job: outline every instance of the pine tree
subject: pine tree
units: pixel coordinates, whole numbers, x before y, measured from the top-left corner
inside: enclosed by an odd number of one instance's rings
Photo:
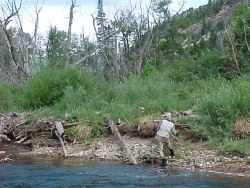
[[[96,18],[97,24],[97,41],[100,42],[105,38],[105,34],[106,34],[105,30],[106,26],[106,15],[103,9],[103,0],[98,0],[98,7],[97,5],[98,13]]]

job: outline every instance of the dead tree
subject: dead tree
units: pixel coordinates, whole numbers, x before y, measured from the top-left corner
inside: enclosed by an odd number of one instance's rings
[[[12,41],[12,37],[9,33],[7,28],[10,23],[11,22],[12,22],[14,17],[18,17],[20,9],[21,9],[22,5],[22,0],[20,0],[18,6],[15,0],[7,0],[9,1],[5,1],[5,7],[3,4],[0,8],[2,9],[2,19],[0,16],[0,29],[2,30],[4,38],[6,42],[9,54],[11,59],[11,63],[17,71],[17,75],[19,78],[20,80],[23,75],[27,78],[29,77],[28,75],[21,65],[18,62],[15,52],[15,48]]]
[[[136,160],[129,151],[129,149],[127,147],[125,142],[120,134],[120,133],[113,120],[112,121],[112,117],[110,115],[106,115],[108,116],[106,117],[108,122],[108,124],[116,138],[119,145],[121,147],[129,161],[134,165],[138,164]]]
[[[32,57],[32,62],[31,67],[27,67],[27,72],[33,73],[31,72],[33,72],[31,68],[32,67],[35,65],[35,60],[36,62],[35,55],[37,55],[39,56],[39,60],[41,63],[41,59],[43,51],[40,49],[42,48],[40,42],[38,33],[39,21],[40,21],[39,17],[43,7],[41,6],[43,5],[45,0],[36,0],[33,5],[34,5],[35,13],[35,17],[33,21],[34,27],[34,32],[32,36],[32,39],[34,51]]]
[[[241,74],[240,67],[237,57],[237,51],[235,45],[234,41],[233,43],[233,38],[229,32],[227,28],[225,28],[225,32],[227,36],[228,40],[230,44],[234,61],[237,73],[239,75]]]
[[[72,28],[73,20],[74,13],[74,9],[76,6],[76,0],[71,0],[71,3],[69,17],[68,29],[67,38],[67,51],[68,51],[66,55],[66,64],[69,64],[70,59],[71,43]]]
[[[67,154],[64,143],[63,138],[62,138],[64,133],[64,129],[62,124],[61,122],[57,122],[56,120],[55,125],[55,127],[54,132],[57,137],[60,141],[62,147],[63,153],[65,158],[67,158]]]

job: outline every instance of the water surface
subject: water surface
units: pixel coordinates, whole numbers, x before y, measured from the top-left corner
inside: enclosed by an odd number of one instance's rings
[[[71,187],[75,188],[92,187],[171,187],[176,188],[197,187],[201,188],[216,187],[220,187],[231,188],[238,187],[245,188],[250,187],[250,179],[240,177],[220,176],[209,173],[202,173],[179,170],[175,170],[154,165],[133,166],[131,165],[112,162],[95,161],[78,159],[46,158],[20,158],[17,161],[0,164],[0,187],[7,188],[17,187],[20,188],[50,188],[55,187],[64,188]]]

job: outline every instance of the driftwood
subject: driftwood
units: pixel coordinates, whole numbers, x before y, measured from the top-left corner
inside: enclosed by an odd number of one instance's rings
[[[64,157],[67,158],[67,154],[64,143],[62,137],[64,133],[64,129],[62,124],[61,122],[57,122],[56,120],[55,124],[55,128],[54,132],[57,137],[60,141],[63,151]]]
[[[7,141],[11,141],[10,140],[6,135],[0,134],[0,142],[3,140]]]
[[[120,145],[122,149],[125,153],[129,161],[134,165],[138,164],[136,160],[129,151],[127,147],[125,142],[120,134],[120,133],[113,120],[112,121],[112,117],[109,115],[107,115],[107,118],[108,124],[111,129],[117,140],[119,145]]]
[[[11,155],[9,155],[5,157],[1,159],[0,158],[0,163],[11,161],[15,161],[12,159],[8,157]]]

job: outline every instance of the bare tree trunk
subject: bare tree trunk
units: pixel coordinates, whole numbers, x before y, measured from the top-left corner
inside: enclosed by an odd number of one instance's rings
[[[249,54],[250,52],[250,48],[247,38],[247,32],[245,22],[243,19],[244,31],[244,35],[247,47]]]
[[[135,158],[132,156],[127,147],[126,144],[122,138],[118,129],[115,125],[115,123],[113,121],[111,116],[109,115],[107,115],[107,118],[108,124],[110,127],[118,142],[122,149],[125,153],[129,161],[134,165],[138,164]]]
[[[70,59],[71,47],[71,41],[72,29],[73,19],[74,9],[76,6],[76,0],[71,0],[71,4],[69,18],[68,30],[67,43],[67,47],[68,53],[66,55],[66,64],[69,64]]]
[[[227,35],[229,42],[231,46],[232,51],[235,64],[236,68],[238,74],[240,75],[241,73],[239,65],[237,58],[237,53],[235,48],[235,44],[233,43],[232,38],[229,33],[226,27],[225,30],[225,31]]]
[[[38,7],[39,0],[37,0],[34,5],[35,7],[35,12],[36,16],[35,18],[34,29],[33,40],[36,46],[37,42],[38,29],[39,21],[39,15],[42,9],[42,5],[41,7]],[[42,4],[43,4],[45,0],[43,0]]]
[[[39,16],[42,10],[42,6],[45,0],[42,0],[40,1],[42,1],[41,6],[39,6],[39,2],[40,0],[35,0],[37,1],[34,4],[35,9],[35,13],[36,17],[35,15],[34,26],[34,32],[32,38],[32,40],[34,44],[33,49],[34,47],[34,53],[32,57],[32,62],[31,67],[28,68],[32,69],[28,71],[32,74],[34,66],[35,66],[36,60],[36,55],[40,56],[39,57],[39,61],[41,62],[42,52],[41,54],[41,49],[38,44],[39,44],[38,39],[38,31],[39,23],[40,19],[39,21]]]
[[[141,74],[142,68],[143,59],[145,56],[146,53],[147,55],[149,51],[151,47],[151,46],[154,36],[153,32],[152,31],[148,31],[151,32],[148,35],[146,40],[144,44],[141,48],[140,50],[139,48],[139,53],[137,54],[138,58],[138,60],[136,66],[136,70],[135,70],[137,75]]]

